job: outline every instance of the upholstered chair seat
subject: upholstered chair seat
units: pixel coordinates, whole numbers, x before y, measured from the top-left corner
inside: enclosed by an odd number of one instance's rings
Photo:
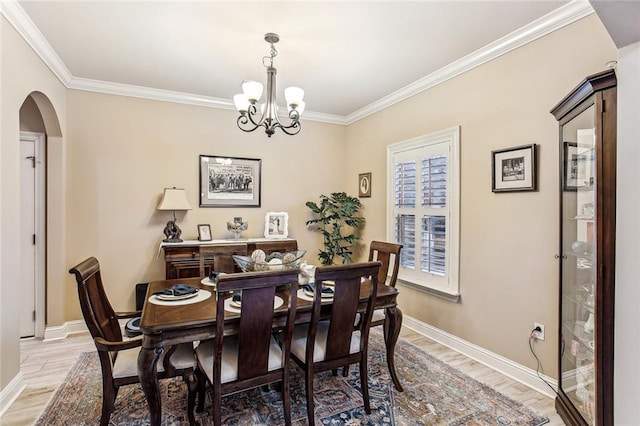
[[[127,349],[119,351],[116,359],[113,365],[112,374],[114,378],[121,378],[133,376],[137,376],[137,358],[141,348],[137,347],[132,349]],[[173,367],[178,370],[191,369],[195,368],[196,363],[192,346],[187,344],[177,345],[175,350],[170,356],[170,362]],[[157,364],[157,373],[165,373],[164,362],[165,352],[160,357]]]
[[[316,333],[313,359],[313,363],[326,360],[327,341],[330,325],[329,321],[322,321],[318,323],[318,327]],[[304,359],[307,346],[307,340],[309,325],[304,324],[296,327],[293,334],[291,346],[291,350],[292,354],[301,359]],[[351,354],[357,353],[360,349],[360,332],[357,330],[352,333],[349,352]]]
[[[221,383],[226,383],[234,381],[238,379],[238,340],[237,336],[230,336],[224,340],[223,344],[221,364]],[[213,383],[213,372],[214,358],[215,342],[211,340],[201,343],[196,349],[196,354],[201,363],[203,372],[205,373],[209,381]],[[283,368],[284,364],[283,352],[276,340],[273,338],[271,339],[268,363],[268,371],[272,371]]]

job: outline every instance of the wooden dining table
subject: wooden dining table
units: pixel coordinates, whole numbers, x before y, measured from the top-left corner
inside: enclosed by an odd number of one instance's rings
[[[163,280],[150,282],[148,288],[140,324],[142,335],[142,345],[137,362],[139,378],[150,410],[150,425],[161,425],[162,414],[161,396],[158,390],[157,367],[158,358],[170,347],[179,344],[199,341],[213,338],[215,333],[216,304],[215,287],[203,283],[203,278],[188,278],[176,280]],[[402,313],[397,304],[398,289],[379,283],[375,303],[376,309],[385,309],[384,335],[388,368],[396,390],[404,391],[395,370],[394,353],[402,322]],[[176,304],[172,302],[161,304],[153,303],[148,300],[155,292],[172,287],[176,283],[189,285],[210,292],[211,296],[203,300],[192,303]],[[297,304],[296,323],[310,322],[312,302],[298,298]],[[225,333],[233,334],[239,314],[225,311]],[[289,295],[286,291],[277,294],[285,300],[282,309],[287,308]],[[332,301],[323,302],[323,309],[330,309]],[[207,293],[200,291],[199,300]]]

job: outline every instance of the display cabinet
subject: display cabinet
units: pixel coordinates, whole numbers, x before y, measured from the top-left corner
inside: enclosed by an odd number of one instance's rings
[[[556,410],[568,425],[613,425],[613,373],[614,299],[616,163],[616,72],[612,69],[588,77],[550,111],[559,122],[560,148],[560,261],[558,393],[556,400]]]

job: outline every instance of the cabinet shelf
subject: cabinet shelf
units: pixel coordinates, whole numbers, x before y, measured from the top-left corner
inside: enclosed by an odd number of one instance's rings
[[[574,295],[569,295],[565,294],[564,299],[570,302],[577,307],[583,309],[587,312],[591,313],[595,313],[595,307],[583,301],[578,300],[578,298]]]
[[[594,352],[594,346],[589,342],[593,342],[594,332],[588,333],[584,331],[584,321],[572,321],[568,320],[563,322],[563,331],[566,336],[570,337],[572,341],[579,342],[580,348],[592,356],[593,356]]]

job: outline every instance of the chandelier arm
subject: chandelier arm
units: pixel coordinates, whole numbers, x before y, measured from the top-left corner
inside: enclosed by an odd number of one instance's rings
[[[254,119],[258,114],[257,112],[257,108],[255,104],[251,104],[253,105],[250,105],[247,112],[248,120],[255,126],[256,126],[254,129],[264,124],[265,119],[265,115],[263,113],[262,115],[258,121],[254,120]]]
[[[296,122],[288,126],[284,126],[280,125],[278,126],[285,134],[290,135],[295,135],[300,132],[301,128],[300,122]],[[293,129],[293,131],[289,131],[289,129]]]
[[[300,115],[297,110],[291,110],[288,115],[290,119],[294,122],[299,122],[300,116]]]
[[[251,132],[255,130],[260,126],[256,124],[251,121],[254,125],[253,127],[252,128],[246,127],[249,122],[249,120],[246,115],[240,115],[237,120],[237,124],[240,129],[245,132]]]

